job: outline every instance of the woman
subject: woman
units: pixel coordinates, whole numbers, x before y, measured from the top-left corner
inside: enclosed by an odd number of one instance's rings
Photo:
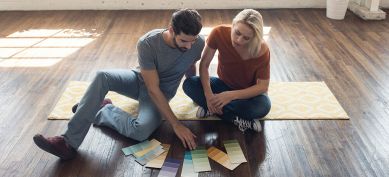
[[[257,11],[250,9],[245,9],[238,14],[233,20],[232,25],[221,25],[214,28],[208,37],[206,45],[203,50],[200,65],[200,77],[197,76],[186,79],[183,86],[184,92],[200,106],[196,117],[206,117],[210,115],[215,114],[226,121],[233,122],[242,131],[249,129],[260,132],[262,129],[259,119],[267,115],[270,110],[271,104],[267,92],[269,84],[270,74],[270,52],[268,47],[263,38],[263,22],[261,14]],[[217,49],[219,51],[217,73],[219,77],[209,77],[208,68]]]

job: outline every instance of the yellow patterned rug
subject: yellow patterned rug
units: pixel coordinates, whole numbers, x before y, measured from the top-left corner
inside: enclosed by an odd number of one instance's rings
[[[269,88],[269,96],[272,102],[272,107],[270,113],[264,118],[268,120],[304,119],[349,119],[349,117],[324,82],[271,82]],[[72,116],[71,107],[80,100],[82,96],[85,92],[88,86],[89,82],[71,81],[70,82],[53,110],[48,117],[50,119],[70,119]],[[190,98],[186,96],[180,87],[175,97],[171,100],[170,104],[174,112],[180,120],[219,120],[218,118],[214,117],[203,119],[199,119],[195,117],[197,107]],[[133,115],[137,116],[137,109],[138,105],[137,101],[118,94],[114,92],[109,92],[106,98],[110,98],[113,102],[113,104]]]

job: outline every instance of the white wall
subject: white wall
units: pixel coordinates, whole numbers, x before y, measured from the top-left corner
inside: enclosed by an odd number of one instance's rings
[[[325,8],[326,4],[326,0],[0,0],[0,10],[63,10],[98,9],[175,9],[185,7],[185,8],[206,9],[231,9],[254,8]],[[380,0],[380,6],[389,8],[389,0]],[[358,1],[360,0],[353,0]]]

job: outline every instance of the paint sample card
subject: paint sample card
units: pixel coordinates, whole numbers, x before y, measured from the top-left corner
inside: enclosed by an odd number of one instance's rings
[[[152,139],[146,148],[140,151],[134,153],[133,155],[137,158],[138,158],[146,154],[152,150],[158,147],[158,145],[159,147],[161,143],[158,141],[154,139]]]
[[[151,143],[149,140],[146,140],[146,141],[139,143],[135,145],[130,146],[122,149],[123,153],[127,156],[143,150],[149,147]],[[159,142],[158,141],[154,139],[151,141],[155,141]]]
[[[150,161],[146,164],[146,167],[153,168],[159,168],[159,170],[162,166],[164,162],[169,151],[170,145],[168,144],[162,144],[162,145],[164,152],[156,158]]]
[[[231,163],[231,162],[227,154],[224,152],[220,150],[215,147],[211,146],[207,151],[208,151],[208,157],[209,157],[213,160],[230,170],[234,170],[236,167],[240,165],[240,163]]]
[[[194,171],[193,163],[192,158],[191,152],[189,151],[185,151],[184,159],[181,175],[181,177],[198,177],[198,173]]]
[[[181,162],[181,161],[176,159],[168,158],[167,158],[164,163],[158,175],[158,177],[175,177],[177,173],[179,166],[180,168]]]
[[[196,150],[192,150],[191,152],[194,169],[195,172],[198,172],[211,171],[211,169],[207,154],[205,147],[197,147]]]
[[[146,154],[140,157],[135,159],[136,161],[142,165],[144,165],[148,162],[156,158],[164,152],[163,148],[161,147],[163,146],[158,146],[158,147],[152,150]]]
[[[236,140],[228,140],[223,142],[227,152],[227,154],[232,164],[233,163],[240,163],[247,162],[247,161],[245,157],[238,141]]]

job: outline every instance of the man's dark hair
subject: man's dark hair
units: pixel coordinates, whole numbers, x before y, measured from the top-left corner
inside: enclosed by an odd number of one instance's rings
[[[200,14],[195,10],[191,9],[180,9],[173,13],[171,20],[171,25],[176,35],[178,35],[182,32],[187,35],[191,35],[195,36],[199,34],[201,30],[202,27],[201,18]]]

